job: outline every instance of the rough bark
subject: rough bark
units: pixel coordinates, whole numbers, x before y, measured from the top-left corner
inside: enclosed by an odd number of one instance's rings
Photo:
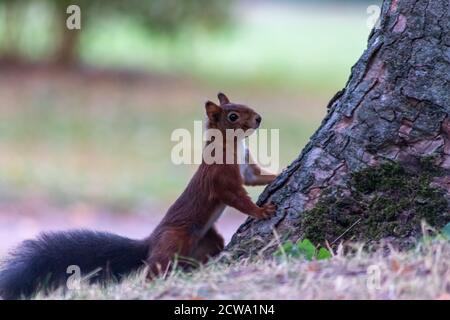
[[[333,207],[333,212],[326,212],[327,219],[346,230],[352,228],[349,222],[364,224],[368,218],[365,209],[375,209],[373,199],[390,192],[385,188],[356,190],[355,185],[380,175],[379,170],[372,174],[369,168],[378,168],[386,163],[394,163],[400,171],[394,171],[395,181],[407,178],[402,182],[406,191],[418,184],[425,182],[420,188],[426,188],[426,192],[411,190],[413,200],[403,193],[387,197],[390,202],[403,201],[404,205],[396,208],[389,219],[398,219],[397,227],[409,222],[416,213],[416,206],[429,206],[421,211],[436,216],[439,209],[443,214],[436,220],[438,225],[449,218],[450,175],[450,0],[384,0],[380,26],[372,31],[368,41],[368,47],[354,67],[345,88],[331,100],[327,116],[300,155],[259,197],[259,204],[271,201],[278,206],[277,214],[269,220],[257,221],[249,219],[237,230],[226,250],[249,255],[269,245],[275,230],[282,240],[289,238],[295,240],[303,237],[308,223],[324,217],[313,215]],[[339,221],[339,217],[348,213],[356,216],[348,221]],[[340,239],[327,238],[328,243],[349,239],[344,234]],[[363,234],[358,234],[355,239],[371,241]],[[432,170],[425,172],[424,162],[432,166]],[[329,201],[330,197],[341,204],[336,207]],[[384,172],[391,176],[392,168],[383,168]],[[352,208],[351,201],[355,201],[357,209]],[[438,203],[432,203],[428,196]]]

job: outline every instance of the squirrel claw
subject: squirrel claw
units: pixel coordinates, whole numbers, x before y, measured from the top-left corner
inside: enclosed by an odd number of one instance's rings
[[[259,218],[264,219],[271,217],[276,211],[276,207],[274,204],[270,203],[266,204],[264,204],[261,208],[261,213]]]

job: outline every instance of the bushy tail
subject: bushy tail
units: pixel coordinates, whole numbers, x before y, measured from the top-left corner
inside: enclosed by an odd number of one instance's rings
[[[99,268],[102,268],[89,281],[104,281],[108,279],[120,279],[131,272],[136,270],[143,266],[148,253],[148,245],[143,241],[134,240],[108,233],[82,230],[41,234],[37,239],[24,241],[0,267],[0,298],[7,299],[29,298],[38,291],[43,289],[47,291],[52,290],[67,283],[68,278],[72,276],[74,271],[80,270],[82,275],[88,274]]]

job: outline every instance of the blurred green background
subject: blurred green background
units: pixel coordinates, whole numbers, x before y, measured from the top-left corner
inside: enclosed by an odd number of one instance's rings
[[[259,110],[263,117],[263,127],[280,129],[281,166],[285,167],[297,156],[324,116],[328,100],[345,85],[351,67],[363,52],[370,29],[367,25],[369,5],[379,5],[380,1],[226,1],[221,0],[83,1],[16,1],[0,0],[0,214],[2,206],[39,198],[62,207],[75,203],[83,203],[119,212],[135,212],[138,208],[155,207],[164,210],[184,188],[196,166],[174,166],[170,160],[170,151],[174,144],[169,137],[175,128],[193,129],[193,121],[203,119],[203,104],[206,99],[215,99],[217,91],[223,91],[236,101],[246,103]],[[69,4],[78,4],[81,8],[81,31],[65,29],[66,9]],[[262,190],[257,188],[251,191],[254,198]]]

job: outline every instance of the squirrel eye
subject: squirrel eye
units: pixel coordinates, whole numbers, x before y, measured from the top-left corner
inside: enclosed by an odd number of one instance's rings
[[[234,122],[238,120],[239,118],[238,114],[234,112],[232,112],[228,114],[228,119],[230,122]]]

